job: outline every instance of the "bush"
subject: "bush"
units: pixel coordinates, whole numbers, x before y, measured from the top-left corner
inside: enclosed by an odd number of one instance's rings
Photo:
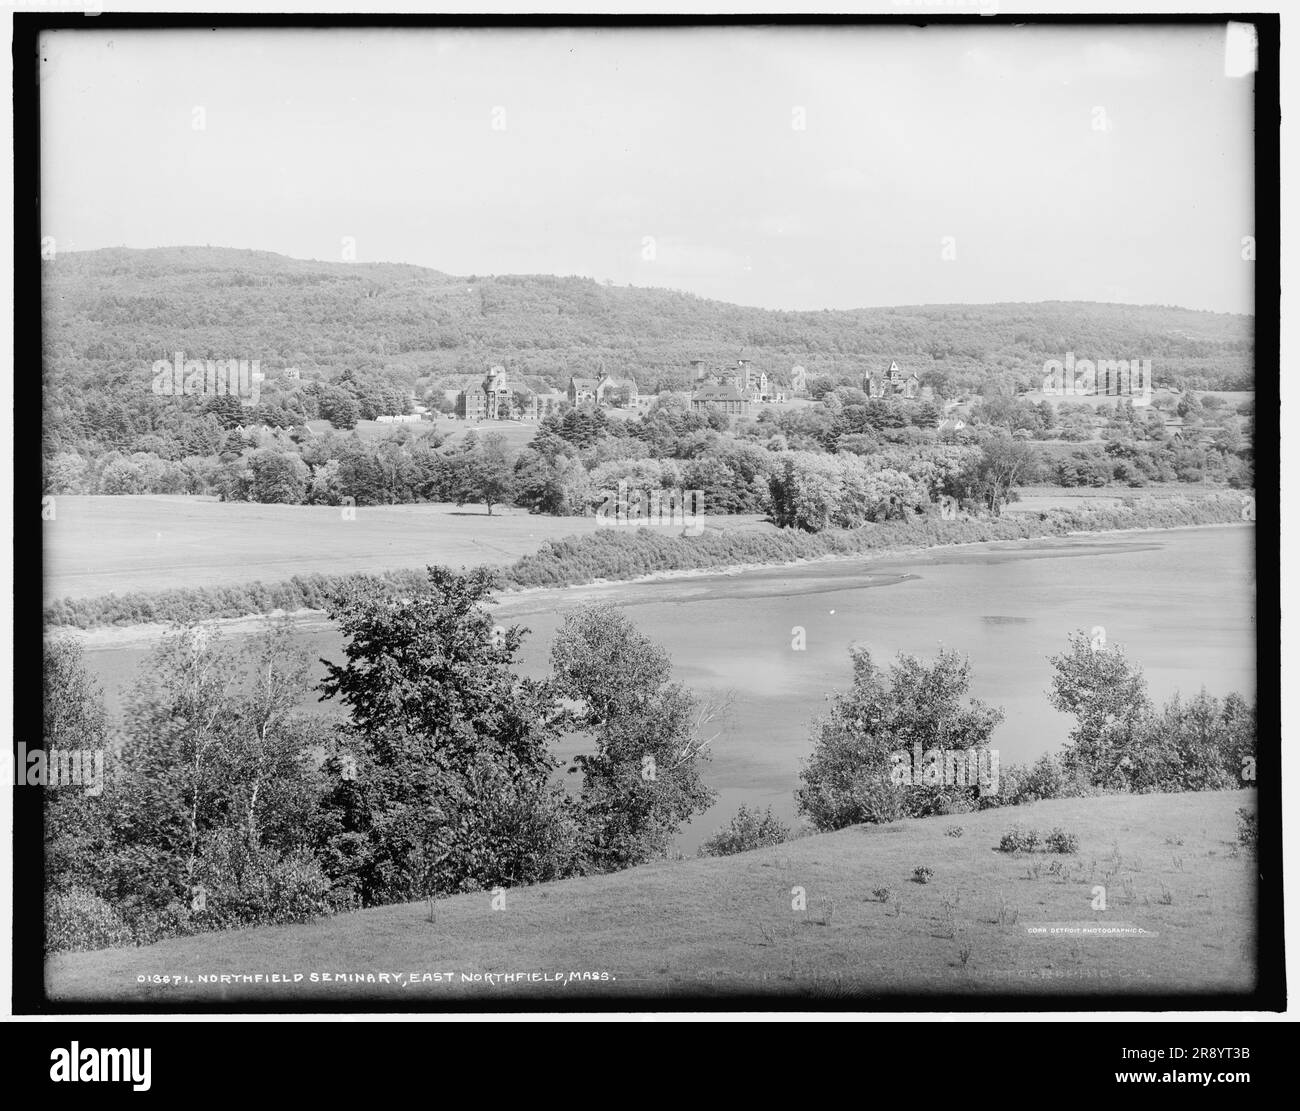
[[[174,901],[159,909],[144,909],[129,920],[136,945],[149,945],[172,937],[187,936],[211,927],[210,923],[195,920],[188,905]]]
[[[304,922],[334,912],[329,897],[330,884],[319,864],[307,853],[295,853],[280,857],[269,851],[251,852],[238,831],[222,830],[207,845],[196,876],[196,885],[204,889],[203,909],[194,908],[180,919],[195,928],[209,930]]]
[[[1031,767],[1018,770],[1012,790],[1002,792],[1006,805],[1020,805],[1063,796],[1066,782],[1066,776],[1057,757],[1051,753],[1042,755]]]
[[[945,829],[945,836],[959,838],[963,835],[964,831],[963,827],[959,825],[953,825],[955,826],[950,826]]]
[[[902,818],[971,811],[974,796],[990,794],[990,786],[937,783],[929,774],[937,765],[912,768],[909,747],[916,736],[957,741],[952,747],[984,751],[1003,713],[967,696],[971,680],[969,661],[954,653],[942,650],[932,665],[902,653],[887,672],[877,665],[866,648],[852,648],[853,680],[850,690],[836,696],[830,713],[814,723],[814,751],[800,774],[801,786],[795,791],[798,808],[821,831],[832,831],[852,824],[889,822]],[[932,753],[943,744],[936,743],[928,751]]]
[[[1047,851],[1056,853],[1071,854],[1077,853],[1079,848],[1079,839],[1077,835],[1065,831],[1057,827],[1047,836],[1045,844]]]
[[[45,900],[45,949],[47,953],[102,949],[132,944],[133,933],[115,909],[103,899],[81,888],[74,888],[64,892],[47,892]]]
[[[928,884],[933,877],[934,873],[932,869],[926,866],[919,866],[914,869],[912,876],[912,881],[921,884]]]
[[[1036,831],[1026,829],[1020,826],[1016,826],[1002,835],[998,848],[1002,852],[1032,852],[1038,843],[1038,835]]]
[[[789,841],[791,830],[773,815],[770,805],[762,814],[742,804],[726,828],[720,830],[707,840],[698,850],[698,856],[726,856]]]
[[[1258,817],[1257,813],[1246,808],[1240,808],[1236,811],[1238,827],[1238,841],[1241,846],[1253,851],[1257,848],[1258,832]]]

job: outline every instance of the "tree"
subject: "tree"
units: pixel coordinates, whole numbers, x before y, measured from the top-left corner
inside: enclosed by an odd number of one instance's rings
[[[574,727],[594,734],[596,752],[575,756],[574,767],[583,777],[580,800],[584,818],[588,866],[603,871],[627,867],[663,855],[684,821],[710,806],[715,794],[703,785],[699,768],[712,737],[703,738],[703,730],[725,712],[725,705],[699,704],[682,685],[670,682],[671,660],[664,649],[639,632],[623,612],[611,603],[590,604],[567,613],[550,650],[555,689],[576,704],[567,718]]]
[[[340,701],[350,716],[345,740],[356,751],[356,777],[340,776],[327,801],[321,839],[331,847],[328,868],[337,881],[354,887],[365,906],[443,893],[544,881],[572,873],[578,854],[578,823],[562,788],[549,782],[560,713],[548,688],[511,672],[524,631],[495,628],[486,608],[499,584],[496,574],[482,567],[463,575],[442,567],[428,568],[428,589],[404,600],[390,597],[379,580],[358,579],[331,597],[329,611],[344,636],[345,663],[325,662],[324,697]]]
[[[55,750],[79,750],[103,753],[105,775],[111,773],[108,724],[101,689],[92,681],[84,665],[81,647],[76,641],[60,638],[45,641],[43,653],[43,744],[47,761]],[[62,789],[44,793],[44,828],[47,887],[62,890],[77,886],[94,891],[98,871],[111,830],[102,796],[91,796],[81,789]],[[18,768],[19,777],[26,769]]]
[[[59,452],[52,459],[47,461],[44,491],[51,494],[77,494],[84,493],[89,467],[87,460],[77,452]]]
[[[1037,465],[1037,455],[1030,445],[1004,434],[990,436],[981,444],[981,455],[963,475],[959,483],[963,498],[978,501],[994,515],[999,516],[1004,504],[1015,497],[1014,487],[1023,482],[1033,473]]]
[[[478,502],[484,503],[490,517],[494,505],[513,502],[516,485],[515,473],[503,436],[492,434],[468,445],[466,450],[446,456],[449,491],[457,506]]]
[[[970,684],[969,660],[944,650],[931,666],[900,652],[887,677],[865,648],[852,648],[853,682],[849,691],[836,696],[830,713],[814,724],[814,752],[801,773],[802,786],[795,793],[800,813],[809,817],[820,831],[834,830],[855,823],[892,821],[904,817],[967,810],[993,793],[991,756],[986,757],[987,780],[973,784],[935,782],[924,772],[930,760],[943,772],[938,751],[961,753],[984,750],[1005,714],[975,699],[965,700]],[[905,754],[909,775],[905,780],[897,770],[902,765],[895,754]],[[921,748],[923,767],[913,767],[916,747]],[[965,779],[971,779],[968,759],[962,763]]]
[[[234,727],[234,707],[230,696],[236,670],[233,656],[210,627],[199,625],[163,639],[154,650],[130,696],[126,713],[128,738],[123,749],[123,766],[131,772],[121,785],[122,858],[117,863],[119,891],[113,893],[143,910],[188,903],[197,883],[200,850],[205,833],[221,820],[225,779],[219,749]]]
[[[288,454],[269,448],[256,451],[249,461],[253,477],[251,494],[253,500],[260,503],[301,504],[304,499],[309,468],[297,454]]]
[[[361,417],[361,409],[355,397],[347,390],[336,387],[326,387],[321,393],[319,405],[321,417],[327,420],[337,429],[346,430],[354,428]]]
[[[1190,423],[1198,421],[1203,415],[1204,408],[1200,399],[1193,391],[1187,390],[1178,401],[1175,410],[1178,416]]]
[[[1140,791],[1188,791],[1219,790],[1249,785],[1249,777],[1242,777],[1247,763],[1255,759],[1255,711],[1236,693],[1221,702],[1202,689],[1197,696],[1185,702],[1177,695],[1147,721],[1142,739],[1127,768],[1130,788]]]
[[[244,658],[252,670],[246,694],[240,698],[235,727],[219,753],[232,803],[230,814],[250,852],[256,853],[269,843],[286,850],[297,848],[300,832],[310,820],[314,802],[312,778],[304,772],[303,757],[315,733],[310,724],[294,715],[307,689],[308,655],[296,642],[289,618],[268,622],[260,635],[251,641]]]
[[[1064,766],[1095,786],[1117,790],[1128,785],[1134,764],[1141,761],[1141,744],[1150,710],[1142,668],[1130,663],[1121,646],[1105,642],[1103,630],[1097,629],[1091,636],[1081,630],[1069,635],[1069,652],[1050,658],[1054,671],[1049,699],[1053,707],[1076,718],[1063,757]]]
[[[119,456],[108,463],[101,472],[99,482],[99,492],[103,494],[118,495],[149,493],[145,476],[139,464],[136,460]]]

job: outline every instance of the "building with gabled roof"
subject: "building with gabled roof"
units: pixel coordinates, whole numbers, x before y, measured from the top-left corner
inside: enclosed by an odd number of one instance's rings
[[[691,409],[695,412],[705,412],[712,408],[729,415],[749,416],[753,402],[747,394],[732,384],[705,384],[691,395]]]

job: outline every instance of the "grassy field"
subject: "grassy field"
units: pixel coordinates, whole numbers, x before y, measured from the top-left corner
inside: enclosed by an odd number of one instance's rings
[[[60,496],[56,503],[56,520],[44,522],[44,597],[47,602],[58,598],[254,582],[276,582],[312,572],[335,574],[421,567],[435,563],[461,567],[484,564],[502,567],[556,539],[595,532],[596,518],[538,516],[512,507],[494,507],[491,518],[481,505],[427,504],[355,508],[355,519],[345,520],[339,507],[224,503],[208,497],[148,495],[140,496]],[[753,528],[759,518],[740,516],[703,518],[708,528]]]
[[[974,814],[850,828],[732,857],[662,862],[615,874],[506,891],[494,909],[492,892],[463,895],[425,904],[377,908],[301,926],[263,928],[169,940],[150,947],[58,955],[46,963],[47,990],[54,999],[148,1003],[259,1001],[295,1003],[387,999],[415,1005],[517,999],[546,1002],[631,995],[650,1000],[740,994],[864,1000],[897,994],[1108,995],[1249,991],[1255,982],[1253,859],[1235,850],[1237,806],[1255,807],[1253,791],[1055,800]],[[1080,837],[1077,856],[996,852],[1000,834],[1018,821],[1045,832],[1059,826]],[[1132,924],[1144,936],[1033,934],[1052,923],[1075,926]],[[559,979],[492,983],[483,974],[557,975]],[[324,975],[383,973],[389,982],[325,981]],[[220,976],[263,976],[261,982],[222,984]],[[912,881],[918,865],[933,869],[928,884]],[[1107,910],[1094,909],[1099,886],[1105,888]],[[807,908],[794,908],[801,890]]]
[[[1222,492],[1222,487],[1203,488],[1194,484],[1176,483],[1154,483],[1138,488],[1116,485],[1105,487],[1063,487],[1048,485],[1023,486],[1018,488],[1019,500],[1005,504],[1004,512],[1008,514],[1040,513],[1055,508],[1117,507],[1127,498],[1169,499],[1174,498],[1198,498],[1206,492]]]
[[[439,423],[439,431],[445,436],[444,447],[453,446],[463,441],[472,430],[481,439],[489,435],[500,435],[510,450],[516,452],[524,450],[537,434],[538,422],[508,421],[476,421],[452,420],[442,419]]]
[[[496,506],[490,519],[483,507],[430,504],[355,508],[355,520],[345,520],[339,507],[222,503],[213,498],[174,496],[70,496],[57,498],[55,520],[44,524],[45,598],[82,597],[114,592],[281,580],[303,573],[373,572],[438,563],[460,566],[481,564],[506,565],[551,539],[594,531],[594,519],[548,517]]]
[[[198,587],[257,581],[273,582],[308,573],[376,572],[441,563],[459,567],[483,564],[506,566],[550,540],[595,532],[596,518],[551,517],[497,505],[489,518],[481,505],[426,504],[356,508],[354,520],[345,520],[339,507],[222,503],[211,497],[145,496],[61,496],[56,501],[56,520],[44,522],[44,596],[46,600],[182,586]],[[755,516],[705,518],[707,527],[754,528]]]

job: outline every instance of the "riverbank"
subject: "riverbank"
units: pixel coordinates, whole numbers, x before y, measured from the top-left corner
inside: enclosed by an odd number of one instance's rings
[[[648,529],[603,532],[553,541],[502,571],[502,604],[562,588],[571,599],[577,587],[599,590],[606,586],[747,573],[755,570],[890,557],[994,543],[1244,524],[1242,495],[1217,494],[1198,499],[1151,500],[1117,508],[1074,509],[989,520],[944,520],[934,517],[844,531],[810,534],[775,529],[721,530],[696,537],[665,536]],[[235,623],[284,613],[301,620],[323,612],[326,595],[356,575],[332,576],[312,575],[269,586],[260,583],[217,590],[181,588],[152,594],[107,595],[92,599],[67,599],[46,608],[47,632],[131,629],[151,637],[177,622],[212,620]],[[423,567],[372,576],[394,594],[409,595],[425,588]],[[759,559],[736,558],[758,552]]]

